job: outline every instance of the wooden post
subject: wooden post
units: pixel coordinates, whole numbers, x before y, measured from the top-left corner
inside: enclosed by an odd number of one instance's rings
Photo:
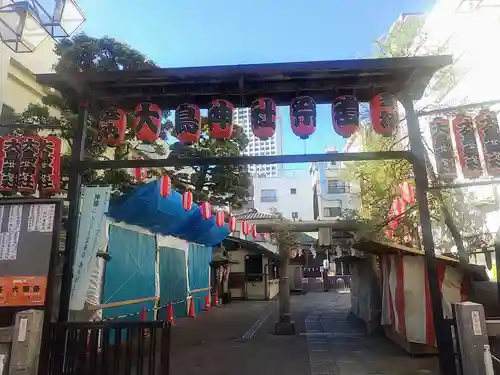
[[[275,334],[280,335],[295,335],[295,322],[291,319],[290,298],[290,287],[288,270],[289,266],[289,249],[282,244],[278,244],[278,248],[280,257],[280,268],[279,291],[279,316],[278,320],[275,324]]]

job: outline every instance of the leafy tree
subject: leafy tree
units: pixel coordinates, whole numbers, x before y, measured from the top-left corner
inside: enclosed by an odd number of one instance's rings
[[[109,37],[94,38],[81,33],[69,39],[64,40],[55,47],[55,52],[59,59],[54,68],[56,72],[70,76],[78,72],[152,69],[158,67],[145,56],[129,46]],[[246,170],[240,166],[234,167],[213,166],[205,168],[194,168],[190,170],[149,170],[148,175],[170,174],[176,187],[192,189],[196,200],[209,200],[215,204],[241,205],[247,194],[250,178]],[[25,134],[42,131],[43,127],[49,125],[57,125],[62,128],[56,132],[71,146],[73,133],[77,125],[77,114],[60,95],[53,93],[43,98],[43,105],[32,104],[22,113],[14,115],[14,123],[28,123],[40,125],[40,130],[15,129],[15,133]],[[131,130],[132,116],[129,112],[125,144],[112,149],[101,143],[98,138],[98,114],[90,112],[88,117],[85,150],[85,158],[105,160],[119,160],[142,155],[147,158],[149,153],[164,156],[171,154],[161,141],[147,148],[140,146]],[[239,155],[248,144],[245,134],[237,127],[233,139],[221,142],[205,137],[191,148],[175,145],[172,149],[199,156]],[[126,170],[107,170],[103,171],[87,170],[83,175],[83,184],[94,185],[111,185],[116,192],[124,192],[138,183]],[[62,161],[62,188],[67,189],[70,154],[65,154]],[[162,131],[166,133],[172,129],[172,123],[168,120],[170,112],[164,111],[163,127]],[[49,107],[57,108],[61,114],[56,117],[50,115]],[[202,130],[207,131],[206,118]]]

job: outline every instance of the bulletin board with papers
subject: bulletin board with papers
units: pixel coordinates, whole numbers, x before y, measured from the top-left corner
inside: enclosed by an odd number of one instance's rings
[[[49,274],[54,253],[58,251],[58,243],[61,214],[61,202],[57,200],[42,199],[16,200],[6,199],[8,200],[0,200],[0,307],[43,306],[45,305]]]

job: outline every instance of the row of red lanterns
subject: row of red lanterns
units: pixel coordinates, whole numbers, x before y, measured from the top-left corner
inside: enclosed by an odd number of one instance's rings
[[[370,102],[371,119],[374,130],[378,133],[384,135],[391,135],[398,126],[399,121],[396,97],[391,94],[384,93],[374,96]],[[134,112],[133,130],[138,140],[149,143],[155,142],[160,136],[162,125],[162,109],[155,104],[146,102],[137,105]],[[334,130],[343,137],[350,137],[359,128],[359,103],[355,96],[349,95],[341,95],[334,99],[332,106],[332,117]],[[290,107],[290,119],[292,130],[299,138],[306,139],[315,132],[317,121],[316,102],[311,96],[299,96],[292,100]],[[251,125],[253,133],[257,138],[264,140],[274,136],[276,129],[276,102],[270,98],[259,98],[252,103],[250,108]],[[185,103],[178,106],[175,112],[175,130],[176,136],[182,143],[189,144],[197,142],[201,135],[201,121],[200,108],[194,104]],[[207,119],[211,137],[221,140],[225,140],[231,138],[233,131],[233,113],[234,107],[232,103],[223,99],[212,100],[208,113]],[[127,116],[124,110],[117,107],[109,107],[102,112],[99,123],[100,135],[102,142],[111,146],[116,146],[124,143],[127,121]]]
[[[162,176],[160,183],[160,194],[163,198],[169,196],[171,187],[171,181],[169,176]],[[185,191],[182,196],[182,205],[184,210],[189,211],[191,210],[193,203],[193,195],[191,191]],[[201,212],[204,219],[208,220],[212,218],[212,207],[209,202],[205,202],[200,205]],[[217,227],[223,227],[225,223],[225,215],[224,211],[220,210],[215,213],[215,219]],[[230,234],[236,230],[236,220],[235,216],[231,215],[228,222]],[[241,228],[242,232],[246,237],[250,232],[250,224],[246,221],[241,221]],[[251,229],[253,238],[258,238],[259,234],[257,232],[255,224],[253,224]],[[259,236],[264,240],[267,236],[263,233]]]

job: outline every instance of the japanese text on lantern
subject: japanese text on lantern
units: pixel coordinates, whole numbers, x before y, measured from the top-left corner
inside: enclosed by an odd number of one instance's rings
[[[307,139],[311,135],[313,134],[316,128],[316,104],[313,98],[306,96],[300,96],[293,100],[290,106],[290,111],[292,131],[298,136],[303,139]]]
[[[210,136],[219,139],[227,139],[231,137],[233,130],[233,112],[234,108],[233,104],[228,101],[220,99],[216,99],[211,102],[211,106],[208,112],[207,120],[210,131]]]
[[[359,123],[359,103],[355,96],[347,95],[343,95],[336,98],[335,99],[332,104],[332,112],[333,126],[336,133],[345,138],[349,137],[358,129]]]
[[[149,143],[154,143],[159,137],[161,130],[162,111],[158,106],[152,103],[141,103],[136,106],[134,113],[134,132],[138,140]]]
[[[452,179],[456,177],[456,168],[450,132],[449,121],[445,118],[437,117],[430,122],[430,129],[436,161],[438,175],[443,179]]]
[[[494,176],[500,176],[500,131],[496,114],[495,112],[487,110],[482,110],[475,118],[475,122],[478,128],[479,136],[483,149],[487,173]]]
[[[256,100],[252,103],[250,111],[251,113],[251,122],[253,134],[259,139],[264,140],[274,135],[276,128],[276,105],[274,101],[269,98],[261,98]]]
[[[24,136],[22,141],[18,181],[17,186],[18,191],[25,193],[34,193],[37,187],[38,177],[39,158],[42,146],[42,141],[40,137],[36,136]]]
[[[43,139],[43,146],[40,159],[40,191],[45,194],[54,194],[59,192],[61,183],[60,179],[61,177],[60,173],[61,161],[61,151],[62,144],[60,138],[49,136]]]
[[[175,128],[176,136],[182,143],[189,144],[196,142],[200,137],[201,133],[200,124],[201,117],[200,114],[200,110],[198,106],[191,104],[184,103],[178,106],[176,110],[175,117]]]
[[[454,132],[458,156],[463,173],[465,178],[477,178],[482,174],[482,170],[477,145],[472,118],[468,116],[461,115],[457,115],[452,121],[453,130]]]
[[[2,146],[0,151],[1,155],[0,159],[1,165],[1,169],[0,192],[14,192],[17,187],[17,179],[18,177],[22,138],[17,136],[6,136],[2,138]]]
[[[125,138],[126,124],[127,119],[126,114],[122,109],[115,106],[111,106],[103,110],[101,113],[99,124],[99,135],[103,143],[111,146],[115,146],[119,145],[123,143]]]

